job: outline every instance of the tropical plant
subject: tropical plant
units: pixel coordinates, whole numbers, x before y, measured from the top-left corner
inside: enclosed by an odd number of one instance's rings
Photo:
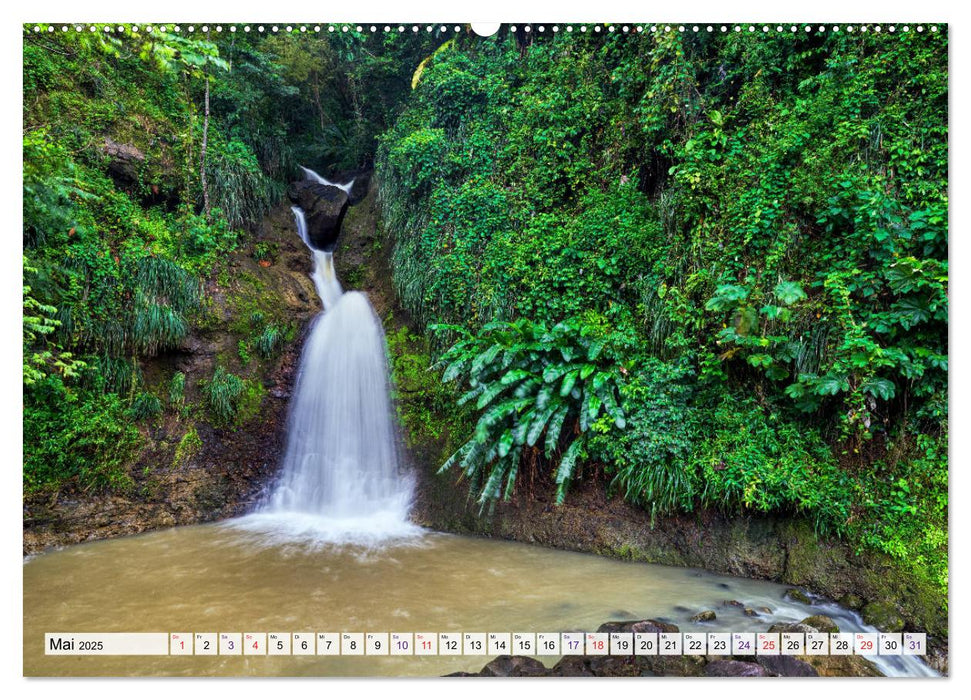
[[[541,444],[546,458],[555,462],[556,502],[562,503],[574,478],[579,461],[585,457],[590,427],[603,415],[621,430],[626,426],[626,418],[617,398],[627,370],[620,365],[610,337],[599,335],[576,317],[551,327],[524,319],[513,322],[490,322],[475,336],[458,327],[438,326],[438,330],[457,332],[462,336],[442,357],[437,367],[444,368],[443,381],[460,381],[469,389],[459,400],[459,405],[474,401],[479,417],[472,437],[441,466],[440,473],[457,465],[475,490],[482,506],[513,495],[521,459],[527,450],[539,451]]]

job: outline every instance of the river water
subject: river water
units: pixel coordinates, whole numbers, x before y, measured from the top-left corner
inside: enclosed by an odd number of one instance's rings
[[[212,525],[183,527],[137,536],[74,546],[30,559],[24,563],[24,674],[29,675],[430,676],[481,669],[489,657],[160,656],[154,657],[44,656],[44,632],[535,632],[592,631],[608,620],[659,618],[675,623],[684,631],[765,631],[775,621],[797,621],[817,612],[831,615],[843,631],[866,630],[855,614],[830,605],[810,606],[782,599],[786,587],[773,583],[722,576],[699,570],[643,564],[502,541],[448,535],[419,530],[380,545],[333,544],[321,538],[307,521],[302,534],[265,514]],[[751,607],[767,606],[774,611],[759,618],[746,617],[740,609],[720,605],[729,598]],[[895,675],[925,675],[930,670],[911,657],[906,667],[882,669]],[[690,623],[690,615],[709,608],[719,615],[714,623]],[[549,667],[557,658],[539,657]]]

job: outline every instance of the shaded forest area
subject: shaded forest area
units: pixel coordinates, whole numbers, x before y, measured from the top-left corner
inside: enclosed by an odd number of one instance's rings
[[[232,428],[256,416],[265,391],[256,373],[219,368],[193,388],[177,372],[163,382],[146,382],[142,367],[212,321],[206,283],[220,287],[227,252],[249,247],[257,261],[275,254],[254,232],[303,164],[323,172],[374,166],[399,301],[418,321],[423,352],[404,358],[397,337],[388,339],[396,381],[419,389],[400,410],[409,443],[449,438],[442,465],[482,507],[547,488],[561,502],[578,479],[594,480],[656,516],[708,507],[731,513],[765,512],[809,517],[818,531],[894,557],[904,574],[947,590],[947,31],[897,33],[569,33],[479,37],[467,32],[293,34],[45,31],[24,41],[24,487],[26,495],[132,488],[131,465],[153,421],[163,414],[187,415]],[[245,309],[238,352],[254,368],[295,339],[298,328],[271,309]]]

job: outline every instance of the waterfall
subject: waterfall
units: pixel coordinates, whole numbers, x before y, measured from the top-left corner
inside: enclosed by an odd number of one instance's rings
[[[298,234],[311,251],[314,257],[315,266],[311,276],[325,310],[329,310],[335,306],[343,293],[341,286],[337,278],[333,263],[333,254],[313,248],[308,238],[305,214],[300,207],[294,206],[292,209],[296,222]]]
[[[241,520],[240,525],[265,531],[266,527],[326,542],[373,542],[417,534],[422,531],[408,521],[413,489],[412,477],[401,470],[396,426],[391,404],[385,341],[382,326],[365,294],[355,291],[344,293],[335,272],[332,254],[314,249],[309,241],[304,213],[298,206],[293,208],[298,233],[311,251],[316,262],[312,278],[325,309],[314,321],[303,350],[288,419],[286,448],[279,481],[258,512]]]
[[[351,189],[356,178],[345,184],[336,183],[328,180],[312,170],[303,166],[298,166],[304,171],[306,178],[304,179],[315,180],[321,184],[336,187],[343,190],[349,197],[351,193]]]

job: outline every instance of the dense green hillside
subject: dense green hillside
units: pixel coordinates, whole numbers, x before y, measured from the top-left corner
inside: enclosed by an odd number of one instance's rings
[[[445,381],[455,381],[478,423],[446,468],[463,471],[482,504],[510,496],[523,467],[551,473],[563,500],[572,480],[604,470],[614,490],[657,514],[709,504],[734,511],[804,512],[823,529],[897,556],[946,589],[947,377],[947,52],[944,34],[693,35],[663,31],[650,36],[540,35],[526,48],[506,39],[447,42],[424,67],[412,97],[394,127],[380,138],[379,163],[386,221],[395,239],[395,283],[406,306],[440,334]]]

